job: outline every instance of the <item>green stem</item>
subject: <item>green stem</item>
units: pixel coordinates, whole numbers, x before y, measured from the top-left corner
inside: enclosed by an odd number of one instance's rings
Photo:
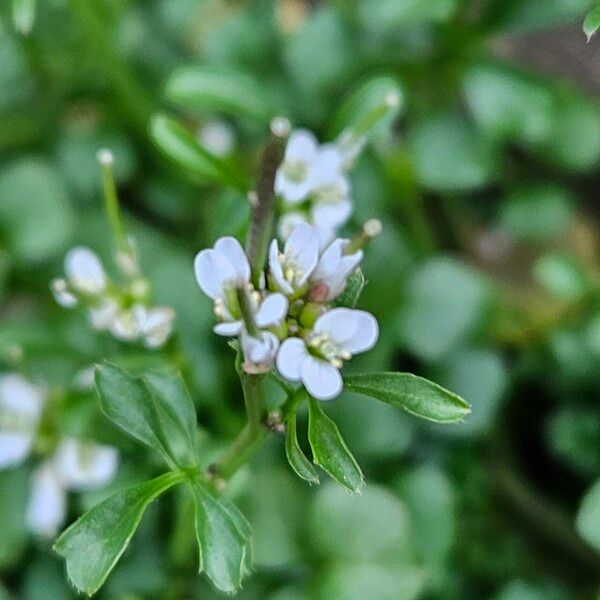
[[[114,239],[118,250],[122,252],[128,252],[129,248],[120,210],[116,187],[112,170],[113,158],[109,150],[101,150],[98,156],[101,168],[106,212]]]
[[[263,441],[268,431],[263,422],[263,417],[265,410],[265,401],[263,383],[265,375],[250,375],[240,371],[240,379],[242,386],[246,408],[247,422],[243,429],[214,467],[214,472],[220,477],[228,479],[244,464]]]

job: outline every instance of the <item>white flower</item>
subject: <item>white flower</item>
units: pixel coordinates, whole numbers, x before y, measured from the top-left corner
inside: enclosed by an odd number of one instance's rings
[[[321,249],[326,248],[336,236],[338,230],[346,223],[352,212],[352,203],[349,198],[341,198],[337,200],[322,200],[314,202],[311,207],[311,221],[319,231],[321,245]]]
[[[219,120],[213,120],[205,123],[199,128],[198,136],[200,143],[215,156],[222,157],[228,156],[232,153],[235,143],[235,138],[233,130],[227,122]]]
[[[343,388],[343,381],[339,371],[344,361],[348,360],[355,354],[366,351],[373,347],[378,337],[378,325],[376,320],[371,314],[364,311],[345,308],[334,308],[318,318],[313,329],[308,335],[306,341],[299,338],[289,338],[282,343],[276,358],[277,368],[283,377],[291,381],[301,381],[312,396],[321,400],[329,400],[339,395]]]
[[[78,303],[78,298],[71,292],[70,292],[66,281],[62,278],[57,278],[51,281],[51,288],[55,301],[64,308],[74,308]]]
[[[319,235],[317,229],[307,224],[300,224],[295,227],[285,244],[283,253],[279,252],[277,240],[272,241],[269,250],[269,268],[273,283],[279,291],[289,296],[301,291],[306,285],[318,261],[319,253]]]
[[[316,165],[319,149],[318,143],[314,135],[306,130],[298,130],[293,132],[288,141],[282,163],[278,169],[276,174],[274,188],[276,193],[282,196],[285,201],[291,203],[297,203],[302,201],[312,192]]]
[[[112,480],[116,474],[118,463],[118,453],[116,449],[109,446],[81,442],[72,438],[65,438],[59,445],[54,456],[54,464],[61,483],[66,488],[72,490],[80,490],[104,486]]]
[[[98,331],[103,331],[111,328],[119,308],[117,302],[112,298],[103,298],[99,305],[90,308],[88,313],[92,328]]]
[[[75,247],[68,252],[65,258],[64,265],[66,275],[71,287],[76,291],[85,294],[94,295],[98,295],[105,291],[107,283],[107,278],[102,263],[96,254],[88,248],[84,247]]]
[[[251,336],[244,327],[241,332],[240,337],[240,341],[244,359],[243,367],[246,372],[255,374],[268,372],[273,364],[276,355],[279,348],[279,339],[273,333],[266,331],[259,331],[258,337]]]
[[[25,516],[28,529],[33,533],[40,536],[49,538],[54,537],[65,520],[66,514],[66,492],[51,461],[47,461],[35,470],[31,478],[31,488],[29,500],[27,504]]]
[[[314,285],[313,290],[318,291],[320,297],[311,297],[312,300],[323,302],[328,302],[338,297],[343,291],[346,285],[348,276],[354,271],[363,258],[363,251],[361,250],[349,255],[344,255],[344,248],[349,242],[343,239],[337,239],[323,252],[315,269],[311,277],[311,285]]]
[[[22,462],[29,454],[32,448],[37,431],[45,398],[42,390],[15,373],[0,377],[0,469],[14,466]]]
[[[224,312],[223,320],[234,320],[229,311],[229,297],[232,291],[248,284],[250,280],[250,266],[246,255],[240,243],[234,237],[223,237],[216,242],[213,248],[200,251],[196,256],[194,262],[195,275],[199,286],[205,294],[215,301],[216,305],[221,304]]]
[[[152,307],[154,308],[145,309],[138,314],[138,318],[140,325],[140,334],[142,337],[145,345],[149,348],[159,348],[168,340],[173,330],[173,323],[175,316],[174,310],[170,307]]]

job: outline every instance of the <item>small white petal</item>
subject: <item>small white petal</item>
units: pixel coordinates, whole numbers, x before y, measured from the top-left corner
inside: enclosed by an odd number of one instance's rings
[[[349,217],[352,211],[352,204],[350,200],[346,198],[341,200],[329,202],[324,201],[316,202],[311,209],[311,214],[313,222],[317,227],[336,229],[345,224]]]
[[[128,309],[130,310],[122,310],[117,313],[110,324],[110,331],[116,338],[125,341],[132,341],[137,339],[140,334],[142,318],[140,310]]]
[[[344,256],[343,251],[348,242],[347,240],[337,239],[325,250],[321,256],[311,279],[317,283],[326,283],[329,289],[327,300],[331,300],[339,296],[345,287],[348,276],[359,264],[363,257],[363,252],[360,250],[351,255]]]
[[[267,296],[262,302],[255,316],[256,325],[260,328],[264,328],[277,325],[285,318],[288,308],[288,300],[282,293],[274,293]]]
[[[282,267],[279,258],[280,255],[277,240],[273,239],[269,248],[269,272],[277,289],[283,293],[288,295],[293,293],[293,288],[284,277]]]
[[[47,462],[37,469],[32,475],[30,497],[26,509],[26,522],[30,531],[37,535],[45,537],[54,537],[65,520],[66,512],[66,493],[51,463]]]
[[[236,279],[236,283],[239,285],[246,283],[250,280],[251,271],[247,256],[239,241],[230,236],[219,239],[215,244],[214,249],[229,261],[235,273]]]
[[[353,354],[364,352],[373,347],[378,339],[379,331],[378,323],[374,316],[365,311],[346,308],[336,308],[327,312],[316,320],[314,327],[314,333],[328,333],[335,342]]]
[[[69,291],[66,281],[60,277],[52,281],[50,287],[55,300],[58,304],[64,308],[73,308],[78,304],[78,300],[76,296]]]
[[[18,465],[25,460],[31,451],[36,431],[22,432],[0,431],[0,470]]]
[[[237,336],[240,332],[242,328],[242,321],[232,321],[230,322],[225,322],[219,323],[213,327],[213,331],[219,335],[228,337]]]
[[[145,319],[142,326],[142,334],[144,337],[144,344],[149,348],[157,348],[163,345],[170,336],[173,330],[173,322],[175,315],[174,310],[169,307],[155,307],[150,309],[146,312]]]
[[[275,335],[269,332],[260,332],[260,338],[251,336],[243,329],[240,339],[245,362],[248,369],[247,364],[253,365],[260,368],[252,370],[252,372],[265,371],[269,371],[279,347],[279,340]]]
[[[301,377],[301,368],[304,361],[310,357],[303,339],[293,337],[286,339],[281,345],[276,360],[276,365],[279,372],[284,378],[293,381],[300,381]]]
[[[118,453],[116,449],[108,446],[86,443],[82,443],[72,438],[67,438],[61,442],[56,451],[54,459],[55,470],[65,488],[76,490],[95,488],[103,486],[110,482],[116,474],[118,463]]]
[[[313,133],[307,130],[300,129],[292,132],[287,143],[284,157],[284,161],[303,162],[310,163],[317,157],[318,142]]]
[[[285,244],[284,251],[284,255],[286,259],[290,258],[298,268],[302,271],[303,275],[298,283],[301,285],[307,281],[315,267],[318,261],[319,249],[319,234],[316,228],[307,224],[298,224],[294,229]]]
[[[0,376],[0,410],[6,410],[14,413],[26,419],[35,421],[41,413],[45,399],[44,391],[40,387],[33,384],[20,375],[13,373]]]
[[[103,292],[106,287],[107,281],[103,266],[100,260],[96,254],[88,248],[84,247],[75,247],[68,252],[66,256],[64,265],[66,274],[73,288],[83,293],[90,294],[99,294]]]
[[[317,172],[317,179],[320,184],[326,184],[334,181],[343,170],[343,166],[344,158],[338,147],[334,144],[324,144],[320,150],[316,158]]]
[[[98,331],[102,331],[111,327],[116,314],[118,310],[118,306],[115,300],[111,299],[106,299],[97,307],[89,309],[89,316],[92,327]]]
[[[308,223],[307,215],[299,211],[291,211],[282,215],[279,221],[277,230],[279,236],[283,241],[287,240],[296,226],[302,223]]]
[[[197,282],[199,286],[206,295],[213,299],[219,298],[223,292],[223,283],[229,280],[235,280],[235,272],[229,260],[219,253],[212,249],[206,249],[199,252],[196,256],[194,262],[194,269]]]
[[[329,400],[338,396],[341,392],[343,388],[343,381],[341,375],[338,370],[329,363],[312,356],[303,361],[301,369],[301,379],[307,390],[313,397],[322,400]]]

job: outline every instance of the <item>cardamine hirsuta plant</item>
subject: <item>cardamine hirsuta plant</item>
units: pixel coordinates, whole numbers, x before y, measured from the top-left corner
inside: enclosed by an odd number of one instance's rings
[[[470,411],[469,405],[456,395],[417,375],[393,372],[343,375],[344,366],[356,355],[371,350],[380,335],[376,316],[356,308],[366,281],[360,266],[364,254],[383,226],[375,217],[347,237],[337,237],[353,210],[349,171],[368,138],[369,130],[397,106],[399,98],[391,92],[331,142],[321,145],[310,131],[292,129],[284,117],[271,121],[271,134],[263,150],[254,188],[248,195],[250,215],[246,244],[229,235],[197,253],[192,265],[200,290],[214,302],[215,334],[229,339],[246,411],[246,423],[237,436],[217,459],[208,463],[198,452],[196,411],[179,373],[148,372],[136,377],[108,362],[95,367],[95,384],[103,413],[128,435],[158,454],[165,466],[160,476],[117,492],[84,514],[61,534],[53,547],[65,558],[68,576],[78,590],[93,595],[103,584],[128,545],[148,505],[172,486],[185,486],[194,501],[199,567],[219,590],[234,594],[252,568],[252,534],[250,525],[227,495],[228,482],[269,436],[282,436],[290,468],[308,484],[319,484],[319,468],[351,493],[361,492],[365,477],[334,422],[326,415],[326,402],[339,396],[346,389],[398,407],[418,417],[442,423],[460,422]],[[65,260],[65,277],[54,280],[51,286],[57,302],[68,309],[83,309],[94,329],[107,332],[125,343],[141,343],[150,349],[162,347],[175,334],[173,309],[152,304],[150,282],[143,276],[134,242],[123,226],[111,173],[112,155],[106,150],[98,154],[103,173],[107,212],[115,243],[115,262],[121,276],[111,280],[97,255],[82,246],[69,251]],[[285,392],[286,400],[277,410],[267,410],[265,383],[269,377]],[[230,169],[216,154],[203,149],[203,156],[220,174]],[[308,432],[298,431],[297,413],[308,406]],[[310,453],[304,451],[303,438],[307,436]]]

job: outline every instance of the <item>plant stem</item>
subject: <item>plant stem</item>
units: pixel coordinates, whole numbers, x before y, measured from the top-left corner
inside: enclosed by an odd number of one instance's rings
[[[247,242],[247,254],[252,274],[252,281],[255,287],[259,287],[266,259],[269,242],[272,234],[274,222],[274,184],[276,172],[283,158],[284,146],[284,140],[289,129],[285,127],[275,127],[275,121],[272,125],[272,134],[263,151],[260,165],[255,197],[252,206],[251,222]]]
[[[102,180],[106,211],[111,229],[118,251],[124,252],[128,252],[128,245],[125,231],[121,216],[116,188],[112,169],[113,161],[112,154],[107,150],[103,150],[99,152],[99,159],[102,175]]]
[[[247,416],[247,423],[234,441],[214,467],[214,472],[220,477],[228,479],[244,464],[264,439],[268,431],[263,422],[263,417],[265,410],[265,401],[263,383],[265,375],[251,375],[240,371],[240,379],[242,386]]]

